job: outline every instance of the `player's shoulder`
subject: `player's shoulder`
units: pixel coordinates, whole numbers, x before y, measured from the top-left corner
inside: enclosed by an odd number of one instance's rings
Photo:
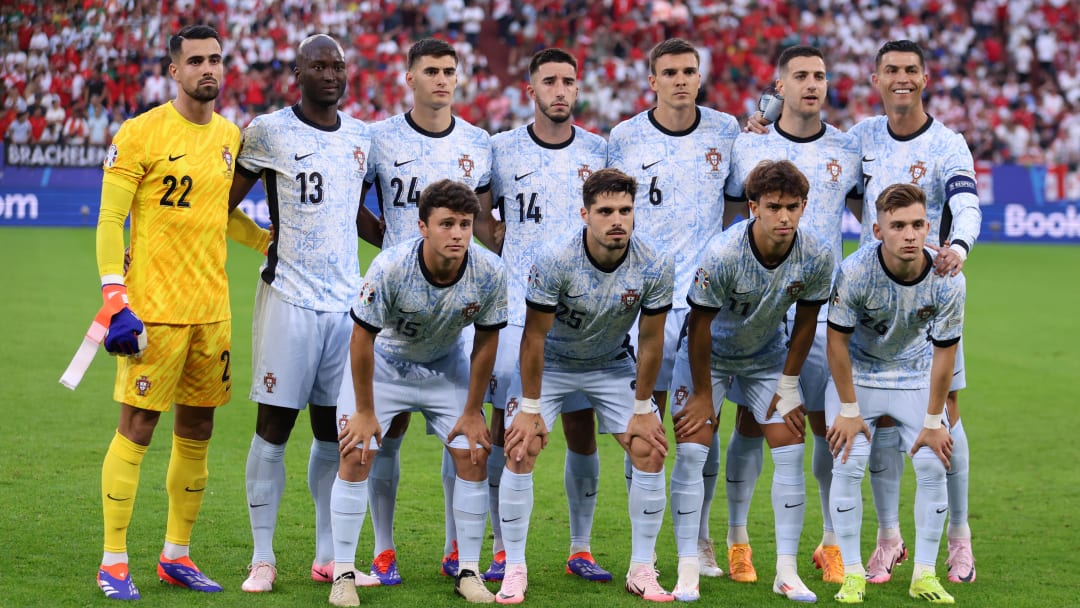
[[[722,252],[725,255],[736,255],[743,242],[747,240],[747,235],[751,225],[752,219],[743,219],[724,230],[711,236],[706,245],[706,250],[712,252],[712,255],[720,255]]]
[[[529,139],[528,126],[521,126],[510,130],[500,132],[490,136],[491,145],[493,150],[504,150],[516,147],[525,141]]]
[[[858,152],[859,143],[856,134],[850,132],[846,132],[829,123],[824,123],[825,131],[823,138],[831,147],[838,147],[842,149]]]
[[[505,264],[501,257],[481,245],[474,242],[469,246],[468,253],[471,265],[472,263],[476,271],[485,275],[492,275],[504,272]]]
[[[229,137],[239,139],[241,135],[240,128],[233,122],[216,112],[214,112],[211,119],[211,124],[217,129],[224,131]]]
[[[371,131],[371,127],[368,123],[343,112],[339,111],[338,116],[341,122],[341,128],[345,131],[369,135]]]
[[[863,244],[841,261],[840,265],[842,270],[849,274],[853,273],[860,269],[870,269],[879,264],[878,257],[878,250],[881,242],[876,240],[869,243]]]
[[[616,141],[621,138],[630,136],[632,134],[641,130],[643,126],[649,124],[649,114],[650,110],[646,110],[626,119],[615,125],[610,132],[609,142]]]
[[[400,266],[414,256],[417,255],[422,237],[417,236],[406,240],[387,248],[382,249],[374,258],[369,269],[369,275],[373,269],[379,268],[384,271],[388,268]]]
[[[706,107],[698,106],[700,114],[700,124],[707,127],[718,128],[728,132],[736,134],[740,132],[740,128],[737,119],[733,116],[725,112]]]
[[[453,130],[460,133],[470,139],[483,142],[490,145],[491,136],[487,131],[458,116],[454,116],[454,121]]]
[[[575,136],[575,142],[580,142],[581,145],[592,148],[606,148],[607,144],[607,140],[601,136],[577,125],[573,125]]]
[[[878,115],[865,118],[854,125],[849,129],[848,133],[856,137],[864,137],[876,132],[887,130],[887,116],[883,115]]]
[[[644,260],[655,263],[672,265],[673,261],[671,253],[664,248],[662,244],[647,235],[637,232],[633,234],[631,242],[634,249],[639,257]]]

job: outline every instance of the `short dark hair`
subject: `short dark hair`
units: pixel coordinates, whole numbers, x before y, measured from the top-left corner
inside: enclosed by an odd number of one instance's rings
[[[170,56],[174,61],[180,56],[182,48],[182,42],[187,39],[198,40],[208,39],[212,38],[221,43],[221,39],[217,31],[211,26],[199,24],[200,25],[190,25],[183,28],[176,34],[170,37],[169,42],[169,52]]]
[[[583,185],[583,200],[584,206],[587,210],[595,203],[598,196],[602,194],[613,194],[628,193],[633,201],[637,188],[637,182],[635,178],[617,169],[611,168],[604,168],[591,173]]]
[[[473,190],[463,183],[447,179],[442,179],[431,184],[422,191],[418,205],[419,219],[426,223],[433,209],[438,208],[445,208],[451,211],[471,214],[475,219],[480,210],[479,199]]]
[[[925,70],[925,53],[921,46],[913,41],[904,39],[902,40],[894,40],[886,42],[878,51],[875,58],[875,71],[880,68],[881,62],[884,55],[889,52],[912,53],[916,54],[919,60],[920,67]]]
[[[763,160],[752,169],[745,182],[745,192],[748,199],[757,202],[762,195],[775,192],[805,200],[809,191],[809,184],[807,178],[792,162],[784,160],[780,161]]]
[[[875,202],[876,210],[878,214],[888,213],[917,204],[922,205],[925,209],[926,203],[925,192],[916,185],[904,183],[897,183],[889,186],[879,194]]]
[[[407,55],[407,69],[411,69],[420,58],[427,56],[438,58],[446,56],[452,56],[456,65],[458,58],[455,48],[445,41],[433,38],[426,38],[418,41],[411,46]]]
[[[800,57],[819,57],[824,63],[825,59],[823,52],[819,49],[815,47],[806,45],[797,45],[786,48],[780,55],[777,62],[778,73],[783,74],[791,60]]]
[[[559,48],[546,48],[534,54],[531,59],[529,65],[529,75],[535,74],[541,65],[548,63],[563,63],[570,64],[576,71],[578,66],[575,57],[571,54]]]
[[[700,55],[696,48],[686,40],[679,38],[671,38],[660,43],[653,47],[649,55],[649,68],[652,75],[656,75],[655,66],[658,59],[665,55],[670,55],[693,54],[700,65]]]

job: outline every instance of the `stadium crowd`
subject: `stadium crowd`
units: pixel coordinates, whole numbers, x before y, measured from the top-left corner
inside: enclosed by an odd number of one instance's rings
[[[493,133],[529,123],[534,111],[525,91],[525,63],[533,52],[552,45],[572,50],[582,67],[580,105],[575,114],[580,125],[605,135],[616,123],[654,104],[648,85],[647,49],[671,35],[688,38],[701,48],[704,104],[745,119],[755,107],[758,94],[773,82],[775,59],[785,46],[810,43],[823,49],[831,67],[826,120],[843,129],[882,110],[870,83],[874,51],[883,39],[910,38],[930,51],[928,112],[964,135],[977,161],[1080,165],[1080,3],[1076,0],[787,0],[606,0],[602,2],[538,0],[358,0],[182,0],[166,3],[150,0],[67,0],[47,5],[24,0],[0,5],[0,133],[11,143],[108,143],[124,119],[172,98],[175,84],[167,75],[166,37],[186,23],[207,22],[222,31],[228,66],[218,111],[242,127],[258,114],[296,102],[291,66],[297,43],[311,33],[326,32],[345,42],[351,74],[344,111],[365,121],[383,119],[411,106],[404,80],[406,51],[413,39],[431,34],[451,40],[461,57],[459,95],[455,113]]]

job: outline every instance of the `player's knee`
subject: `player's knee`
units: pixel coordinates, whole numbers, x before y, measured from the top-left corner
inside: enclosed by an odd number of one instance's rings
[[[867,456],[865,453],[855,453],[853,448],[853,452],[844,463],[839,456],[833,460],[832,475],[834,479],[841,482],[846,482],[855,485],[860,485],[865,475]]]
[[[339,463],[339,476],[342,480],[355,482],[367,479],[370,472],[372,461],[374,460],[375,452],[369,452],[365,463],[364,461],[362,451],[359,447],[342,453]]]
[[[934,452],[927,447],[922,447],[915,455],[912,459],[912,464],[915,471],[917,482],[921,484],[944,484],[945,480],[946,470],[945,466]]]
[[[645,472],[659,472],[664,467],[665,457],[644,439],[635,437],[631,441],[629,447],[629,451],[632,463],[635,468]]]

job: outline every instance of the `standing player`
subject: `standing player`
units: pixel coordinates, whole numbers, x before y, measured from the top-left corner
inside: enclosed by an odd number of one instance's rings
[[[864,120],[849,131],[860,143],[865,190],[861,240],[864,244],[873,241],[872,227],[876,216],[874,202],[887,186],[899,183],[915,184],[926,193],[927,218],[937,232],[927,238],[931,246],[940,246],[934,260],[935,271],[942,275],[959,273],[980,232],[981,219],[972,157],[963,137],[926,114],[921,96],[927,84],[924,52],[918,44],[908,40],[886,42],[877,53],[873,83],[881,97],[886,114]],[[949,511],[947,577],[954,582],[974,582],[975,572],[968,521],[969,450],[957,403],[957,393],[965,384],[962,342],[957,351],[957,365],[948,396],[950,431],[954,443],[951,466],[948,475]],[[874,439],[870,462],[871,479],[879,522],[878,545],[868,565],[869,582],[887,582],[893,566],[907,556],[899,531],[899,487],[903,463],[895,430],[886,435],[879,430]]]
[[[736,380],[770,447],[775,465],[772,490],[777,550],[777,571],[772,590],[796,601],[816,602],[816,597],[803,583],[797,573],[796,558],[806,501],[803,470],[804,422],[798,383],[801,369],[813,342],[818,311],[827,298],[835,265],[831,244],[799,229],[809,187],[806,177],[790,161],[761,161],[746,179],[745,190],[753,219],[740,223],[710,240],[702,254],[689,296],[688,346],[679,350],[672,385],[693,388],[675,392],[672,408],[677,445],[675,466],[672,475],[672,501],[679,556],[679,580],[674,593],[677,599],[698,599],[698,565],[694,558],[694,524],[703,499],[703,470],[723,399],[732,382]],[[798,304],[787,349],[782,323],[788,309]]]
[[[930,229],[924,191],[912,184],[894,184],[877,195],[873,235],[882,242],[861,248],[841,264],[829,313],[828,355],[835,386],[828,401],[829,440],[835,455],[831,507],[845,567],[844,584],[835,599],[843,603],[862,603],[867,579],[861,562],[860,533],[862,518],[861,485],[869,455],[869,440],[879,417],[888,415],[897,425],[916,472],[915,524],[916,528],[915,564],[908,595],[937,604],[952,604],[955,600],[941,586],[934,568],[947,509],[946,472],[955,443],[942,419],[962,328],[966,286],[962,274],[934,274],[932,256],[924,249]]]
[[[664,357],[653,395],[662,411],[665,406],[675,353],[688,311],[686,300],[701,246],[722,229],[724,222],[724,185],[728,175],[732,145],[740,130],[737,121],[730,115],[696,105],[701,79],[698,51],[685,40],[673,38],[659,44],[650,51],[650,86],[656,94],[656,107],[618,125],[610,132],[608,165],[635,177],[639,186],[636,228],[675,259],[675,284],[672,311],[667,320]],[[701,559],[701,573],[707,576],[721,576],[709,531],[709,513],[719,467],[719,442],[717,438],[712,442],[706,464],[705,502],[701,510],[699,551]],[[626,476],[630,478],[630,464],[626,461]]]
[[[250,592],[270,591],[277,574],[273,539],[286,476],[283,454],[299,413],[310,403],[310,421],[313,437],[308,466],[308,486],[315,504],[316,555],[310,572],[314,581],[332,581],[333,538],[330,528],[330,491],[338,463],[336,406],[352,327],[347,313],[359,293],[361,279],[353,227],[363,225],[364,238],[376,242],[377,219],[360,204],[370,143],[368,126],[337,111],[346,87],[346,65],[342,48],[331,36],[315,35],[299,44],[294,72],[302,96],[298,104],[255,119],[245,130],[229,204],[236,206],[262,176],[276,239],[260,272],[255,305],[253,373],[251,399],[259,404],[255,431],[247,459],[246,488],[254,546],[249,576],[241,588]],[[379,584],[377,579],[359,574],[357,581]]]
[[[481,208],[476,219],[475,234],[489,249],[495,249],[492,232],[490,183],[491,155],[490,140],[487,133],[452,114],[452,102],[458,79],[456,50],[445,41],[430,38],[418,41],[408,50],[406,83],[413,93],[414,103],[412,110],[372,125],[372,146],[365,181],[375,187],[385,227],[383,246],[387,248],[416,237],[419,195],[427,185],[441,179],[452,179],[468,186],[478,194]],[[372,468],[371,497],[376,556],[372,566],[372,574],[378,576],[384,585],[400,584],[393,533],[394,509],[400,472],[399,452],[403,435],[408,426],[409,414],[404,413],[388,428]],[[453,495],[454,479],[453,460],[444,455],[442,473],[445,501],[446,539],[442,572],[453,577],[457,572],[457,556],[454,548]],[[352,407],[350,390],[344,386],[340,403]]]
[[[102,465],[102,500],[104,519],[104,554],[96,580],[107,598],[129,600],[141,597],[129,574],[126,541],[143,460],[162,412],[174,410],[172,449],[166,481],[169,503],[165,542],[157,568],[158,577],[169,583],[204,592],[221,592],[221,586],[200,572],[189,557],[190,532],[199,513],[207,481],[207,454],[216,407],[227,403],[231,394],[230,342],[231,326],[228,284],[225,270],[227,230],[255,249],[265,250],[269,238],[242,212],[229,210],[228,195],[235,168],[233,162],[240,143],[240,129],[213,111],[224,73],[220,40],[214,28],[193,24],[169,38],[170,76],[178,83],[177,98],[124,123],[106,155],[97,236],[97,259],[106,309],[113,314],[104,347],[112,354],[133,355],[120,357],[113,396],[121,405],[117,430]],[[124,272],[124,222],[130,212],[132,265]]]
[[[745,181],[752,170],[762,159],[789,160],[808,178],[810,188],[805,212],[799,221],[799,234],[809,234],[826,243],[837,263],[842,259],[842,218],[848,196],[859,184],[860,171],[858,143],[853,138],[821,120],[821,113],[828,87],[824,57],[820,50],[807,46],[793,46],[784,50],[778,60],[777,94],[784,98],[782,116],[761,136],[751,133],[740,134],[732,151],[731,171],[726,188],[728,210],[745,206]],[[732,437],[727,450],[726,473],[729,514],[728,549],[729,577],[740,582],[755,582],[757,577],[751,558],[747,522],[753,492],[763,464],[761,430],[745,405],[739,405]],[[831,484],[832,458],[825,436],[824,393],[829,374],[826,358],[826,311],[824,307],[819,313],[813,346],[800,375],[800,386],[814,437],[812,469],[817,480],[824,523],[822,542],[814,553],[814,561],[826,582],[842,583],[843,569],[829,511],[829,488]],[[788,331],[792,329],[797,307],[792,307],[787,314]],[[733,396],[736,389],[728,396],[740,404],[745,401]]]
[[[626,590],[649,601],[671,601],[673,597],[659,585],[653,563],[655,544],[666,506],[664,464],[668,444],[651,392],[663,353],[665,315],[671,306],[673,270],[670,258],[642,237],[633,238],[635,180],[616,169],[601,169],[584,182],[582,216],[586,227],[568,232],[537,253],[529,271],[526,318],[520,345],[520,372],[508,390],[506,448],[508,456],[500,487],[500,506],[507,562],[505,577],[495,601],[505,604],[522,603],[528,587],[525,548],[533,503],[532,471],[552,425],[569,395],[584,395],[596,410],[602,431],[611,433],[633,461],[633,478],[629,499],[632,540],[631,564],[626,579]],[[636,365],[624,337],[640,314],[640,340]]]
[[[561,49],[550,48],[536,53],[530,61],[528,93],[535,103],[534,123],[493,137],[492,195],[506,228],[501,253],[507,269],[509,324],[503,331],[491,389],[493,449],[488,461],[491,522],[494,535],[492,566],[483,574],[486,580],[502,580],[505,563],[498,507],[500,481],[505,462],[503,445],[506,392],[517,369],[519,346],[526,315],[525,298],[528,268],[542,243],[579,225],[583,184],[592,172],[606,166],[607,141],[573,125],[572,114],[578,94],[576,58]],[[587,580],[610,581],[611,573],[598,566],[591,554],[590,539],[599,486],[599,459],[595,438],[596,428],[590,403],[579,396],[563,407],[562,424],[567,443],[564,478],[570,514],[571,547],[566,570]]]
[[[339,406],[341,463],[331,499],[335,552],[335,580],[329,603],[338,606],[358,606],[353,570],[357,540],[368,503],[368,478],[381,432],[400,411],[421,411],[454,459],[457,475],[453,496],[461,565],[454,589],[468,601],[491,603],[494,598],[479,576],[479,558],[487,516],[486,460],[491,441],[483,416],[483,399],[495,361],[499,330],[506,325],[506,285],[502,262],[493,254],[471,244],[473,223],[481,209],[474,191],[458,181],[440,180],[427,187],[419,198],[420,236],[383,251],[371,263],[358,303],[351,312],[355,323],[350,346],[355,403],[352,407]],[[470,359],[461,331],[471,324],[476,328]]]

